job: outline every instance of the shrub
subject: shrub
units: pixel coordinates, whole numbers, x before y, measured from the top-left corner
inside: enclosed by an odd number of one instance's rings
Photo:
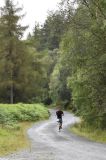
[[[2,126],[6,126],[8,128],[17,128],[16,124],[18,123],[16,122],[31,121],[35,121],[44,119],[49,117],[48,110],[41,104],[24,104],[20,103],[18,104],[0,104],[0,123]]]

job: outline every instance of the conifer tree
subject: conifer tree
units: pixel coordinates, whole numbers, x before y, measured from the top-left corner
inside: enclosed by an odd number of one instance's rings
[[[18,14],[21,10],[22,12],[22,8],[18,8],[16,4],[15,6],[12,0],[5,0],[4,8],[3,6],[0,10],[1,14],[0,19],[0,57],[0,61],[1,65],[0,70],[0,79],[1,83],[0,88],[3,92],[2,93],[6,92],[6,96],[10,99],[10,103],[13,103],[14,101],[14,95],[15,87],[17,86],[16,81],[19,71],[19,67],[24,59],[23,60],[24,49],[21,40],[23,33],[26,29],[28,27],[24,27],[19,24],[19,19],[20,21],[23,16]]]

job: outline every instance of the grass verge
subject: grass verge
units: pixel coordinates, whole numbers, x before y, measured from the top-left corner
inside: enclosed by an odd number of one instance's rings
[[[13,152],[14,151],[16,151],[21,148],[25,148],[30,146],[29,142],[27,138],[26,131],[30,126],[31,128],[32,123],[30,122],[21,122],[23,123],[19,123],[20,129],[18,130],[12,130],[5,128],[1,128],[0,126],[0,156],[6,155]]]
[[[80,124],[75,124],[72,128],[71,126],[71,131],[76,134],[80,136],[84,137],[90,140],[97,142],[106,143],[106,130],[104,130],[92,129],[88,127],[84,127],[82,126],[81,128]]]
[[[19,103],[21,104],[12,104],[14,105],[8,104],[0,104],[0,156],[3,156],[18,150],[30,146],[29,142],[26,135],[26,131],[34,122],[47,119],[49,117],[49,113],[47,109],[41,104],[23,104]]]

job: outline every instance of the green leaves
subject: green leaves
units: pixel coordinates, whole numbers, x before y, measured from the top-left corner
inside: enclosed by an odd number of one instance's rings
[[[106,95],[106,88],[105,84],[106,74],[105,70],[106,64],[106,60],[105,56],[106,52],[106,48],[105,41],[106,43],[105,21],[105,14],[104,7],[106,6],[102,5],[104,1],[82,1],[79,0],[79,5],[75,12],[71,18],[70,23],[70,27],[68,31],[67,31],[62,39],[61,45],[60,46],[61,52],[62,54],[60,55],[61,59],[60,63],[63,67],[65,69],[69,69],[67,80],[67,84],[69,88],[70,86],[70,91],[72,91],[72,102],[74,107],[77,108],[77,113],[84,118],[86,124],[94,126],[100,128],[106,128],[106,124],[102,125],[102,120],[104,123],[105,119],[103,115],[106,110],[105,103],[106,103],[105,99]],[[72,8],[71,7],[70,4],[68,7]]]
[[[38,104],[32,104],[34,105],[26,104],[18,104],[14,105],[0,104],[0,123],[3,127],[7,127],[11,126],[11,128],[13,127],[15,128],[19,126],[16,126],[17,122],[33,121],[35,121],[43,119],[48,118],[48,112],[46,108],[43,107],[45,106]]]
[[[21,9],[23,8],[18,8],[18,6],[13,4],[13,1],[9,0],[6,0],[4,6],[1,10],[0,25],[0,59],[0,102],[11,103],[15,103],[19,101],[26,101],[33,93],[34,97],[34,91],[28,93],[29,88],[30,86],[30,91],[33,87],[35,89],[34,85],[35,81],[35,71],[34,73],[35,68],[32,66],[33,60],[35,57],[34,52],[30,51],[30,48],[21,40],[19,39],[22,37],[23,33],[27,27],[28,26],[21,26],[19,22],[19,20],[23,17],[18,13],[23,10]],[[33,80],[33,85],[31,81],[31,80]]]

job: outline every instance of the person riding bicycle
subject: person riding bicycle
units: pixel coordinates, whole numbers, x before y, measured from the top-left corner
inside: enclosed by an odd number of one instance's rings
[[[56,114],[58,121],[60,125],[59,126],[59,132],[60,130],[61,128],[62,130],[62,121],[63,123],[62,118],[63,114],[64,115],[63,111],[59,108],[56,112]]]

